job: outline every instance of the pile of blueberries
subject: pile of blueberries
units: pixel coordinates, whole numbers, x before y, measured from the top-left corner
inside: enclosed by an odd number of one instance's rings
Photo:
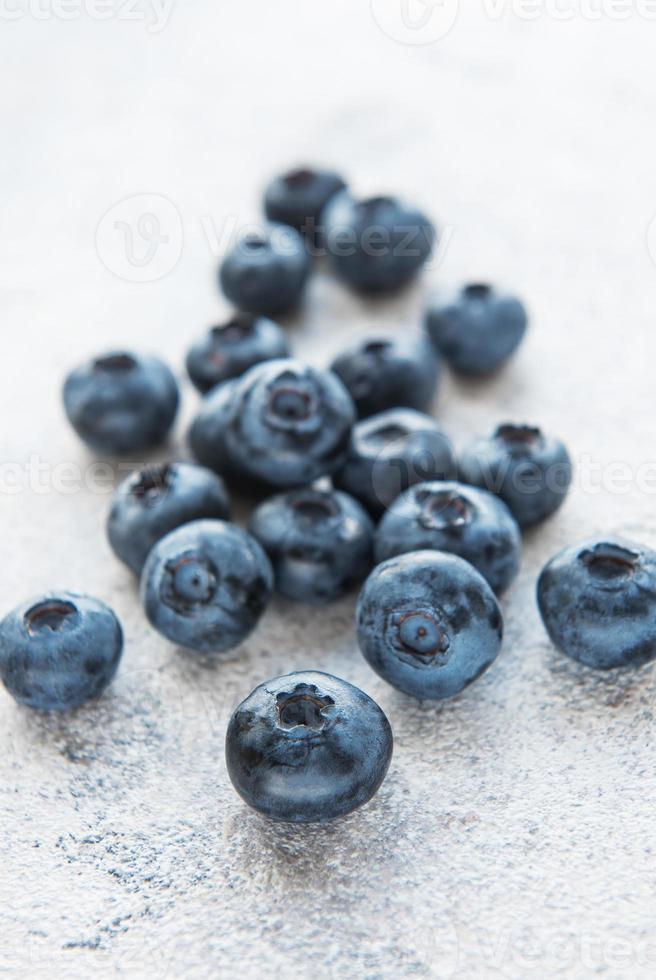
[[[128,477],[115,493],[106,528],[115,555],[140,579],[141,601],[151,626],[177,645],[205,654],[233,649],[254,630],[274,590],[299,603],[329,603],[364,581],[356,610],[357,639],[363,655],[378,674],[401,691],[420,699],[450,699],[479,677],[497,658],[504,630],[498,598],[520,571],[522,530],[546,520],[561,506],[572,480],[572,464],[562,442],[528,425],[505,424],[471,443],[456,460],[450,441],[427,412],[437,389],[443,360],[459,373],[481,377],[497,371],[516,350],[527,328],[527,314],[520,300],[479,282],[433,296],[427,309],[424,330],[392,337],[371,337],[347,349],[324,371],[292,358],[284,329],[271,318],[297,308],[314,265],[321,260],[348,286],[365,294],[400,290],[419,273],[437,242],[434,226],[419,210],[391,197],[357,200],[337,173],[303,168],[280,176],[265,190],[265,229],[240,237],[220,265],[219,284],[237,310],[229,321],[213,328],[187,353],[187,373],[204,398],[188,434],[194,460],[146,467]],[[278,677],[259,686],[233,713],[226,737],[227,768],[235,788],[250,805],[271,818],[296,822],[323,821],[349,812],[372,798],[386,775],[392,752],[392,728],[379,706],[355,686],[324,673],[309,671]],[[656,553],[618,538],[570,547],[547,564],[538,581],[538,605],[551,640],[562,652],[596,669],[641,664],[656,656],[656,629],[652,626]],[[92,598],[62,591],[24,603],[0,624],[0,675],[16,701],[42,711],[69,709],[101,694],[117,670],[123,647],[122,627],[109,607]],[[158,358],[120,351],[98,357],[71,372],[64,385],[65,410],[76,432],[94,451],[111,456],[150,450],[165,441],[177,414],[180,394],[173,373]],[[230,521],[230,501],[225,481],[240,494],[259,497],[246,532]]]

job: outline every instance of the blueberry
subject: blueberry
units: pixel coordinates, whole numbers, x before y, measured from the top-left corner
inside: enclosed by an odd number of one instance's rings
[[[116,352],[99,357],[75,369],[66,378],[63,394],[65,408],[70,422],[81,439],[97,452],[118,455],[149,449],[160,445],[169,433],[177,413],[179,398],[177,383],[170,369],[159,358]]]
[[[343,190],[331,199],[322,216],[326,248],[336,274],[353,289],[367,293],[398,290],[410,282],[418,273],[430,255],[436,238],[435,230],[429,219],[417,209],[394,198],[381,196],[358,201]]]
[[[298,361],[290,359],[267,362],[252,368],[238,380],[218,387],[206,397],[188,435],[192,451],[199,461],[220,473],[224,472],[272,487],[289,488],[308,484],[335,471],[344,461],[355,413],[351,398],[339,379],[329,371],[315,370]]]
[[[609,537],[565,548],[544,567],[538,581],[537,594],[540,612],[551,641],[562,653],[590,667],[603,670],[619,667],[638,667],[656,658],[656,551],[619,537]]]
[[[273,179],[266,188],[264,196],[264,206],[266,215],[269,221],[290,225],[313,241],[320,237],[320,216],[329,200],[338,192],[347,186],[341,176],[333,171],[303,167],[292,170]]]
[[[208,469],[188,463],[167,463],[162,465],[147,467],[130,475],[115,492],[107,523],[107,533],[110,545],[118,558],[139,575],[150,550],[157,541],[179,526],[203,518],[229,519],[230,509],[229,498],[222,479]]]
[[[354,427],[346,461],[334,478],[335,485],[354,496],[375,516],[380,515],[398,495],[414,484],[430,480],[452,479],[455,474],[455,462],[450,442],[432,418],[410,409],[396,409],[381,413],[358,423]]]
[[[227,298],[240,309],[255,314],[273,315],[290,311],[299,304],[310,269],[310,259],[304,240],[298,232],[287,225],[271,225],[260,232],[248,234],[239,239],[223,260],[219,272],[220,285]]]
[[[289,353],[288,342],[282,327],[266,317],[240,313],[223,324],[211,328],[205,336],[191,347],[186,358],[187,371],[194,385],[200,392],[205,393],[218,384],[239,376],[254,365],[268,360],[287,357]]]
[[[226,738],[226,760],[229,775],[234,787],[247,804],[269,818],[296,823],[324,822],[348,814],[369,801],[383,782],[392,756],[393,738],[389,722],[380,707],[361,690],[341,679],[317,671],[303,671],[276,678],[258,687],[237,707],[230,720]]]
[[[448,552],[457,555],[474,565],[497,593],[503,592],[518,574],[521,557],[521,537],[518,525],[503,502],[488,492],[453,482],[430,482],[413,486],[394,501],[377,528],[375,536],[375,561],[381,562],[400,554],[428,549]]]
[[[522,425],[502,424],[491,436],[475,439],[464,451],[459,461],[459,474],[462,481],[485,489],[499,495],[509,508],[521,527],[535,525],[553,514],[563,503],[572,481],[572,465],[566,448],[560,440],[543,434],[539,428]]]
[[[459,557],[442,552],[419,551],[392,558],[376,567],[367,580],[359,598],[356,616],[358,640],[363,655],[377,673],[399,690],[423,699],[439,699],[453,697],[475,680],[493,663],[500,649],[503,627],[499,605],[488,583],[473,566]]]
[[[422,411],[428,408],[436,392],[439,375],[439,361],[428,340],[420,334],[405,334],[394,338],[371,338],[359,342],[344,352],[334,360],[331,368],[341,379],[354,400],[359,417],[363,418],[391,408],[407,407]]]
[[[347,593],[353,585],[365,577],[372,567],[373,523],[361,506],[351,497],[342,493],[308,488],[278,495],[262,503],[253,513],[249,530],[262,546],[272,562],[278,591],[289,598],[304,602],[327,603]]]
[[[0,676],[9,693],[21,704],[43,711],[71,709],[99,696],[112,680],[117,670],[123,649],[123,635],[121,625],[112,610],[99,600],[74,593],[64,592],[50,594],[24,603],[6,616],[0,624]]]
[[[426,316],[426,328],[435,346],[455,370],[466,375],[482,376],[493,372],[500,368],[517,349],[526,331],[528,320],[524,306],[516,297],[500,292],[488,284],[471,283],[455,291],[438,293],[429,305]]]
[[[238,645],[251,633],[268,604],[273,584],[273,575],[269,561],[259,544],[250,535],[233,525],[217,520],[199,520],[180,526],[157,542],[150,552],[141,576],[141,599],[150,623],[167,638],[178,645],[204,653],[226,651]]]

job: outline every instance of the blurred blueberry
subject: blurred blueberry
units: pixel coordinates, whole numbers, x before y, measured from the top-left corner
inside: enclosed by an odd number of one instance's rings
[[[249,529],[267,553],[273,565],[277,590],[293,600],[320,604],[332,601],[347,593],[355,583],[365,578],[372,566],[373,524],[363,508],[351,497],[343,493],[306,488],[275,496],[261,504],[253,513]]]
[[[229,776],[236,790],[249,806],[272,819],[296,823],[324,822],[348,814],[369,801],[378,790],[386,775],[392,757],[393,737],[388,720],[377,704],[362,691],[343,680],[321,672],[303,671],[272,679],[258,687],[238,706],[229,722],[226,739],[226,760]]]
[[[261,483],[270,487],[289,488],[306,485],[335,471],[344,461],[355,413],[351,398],[339,379],[331,372],[314,369],[296,360],[289,359],[265,362],[252,368],[239,379],[218,387],[206,397],[188,435],[194,456],[202,463],[219,472]]]
[[[63,393],[65,409],[70,422],[81,439],[97,452],[113,455],[125,454],[156,447],[164,441],[171,428],[177,413],[179,398],[178,386],[170,369],[159,358],[122,352],[115,352],[96,358],[72,371],[66,378]]]
[[[409,409],[395,409],[383,412],[359,422],[354,426],[346,461],[334,478],[335,485],[355,497],[375,516],[382,514],[397,496],[414,484],[432,480],[453,479],[456,466],[450,441],[431,417]]]
[[[492,286],[481,283],[472,283],[453,291],[438,292],[429,304],[426,315],[426,328],[435,346],[456,371],[469,375],[486,375],[499,369],[515,351],[523,338],[528,322],[527,313],[521,301],[514,296],[499,292]]]
[[[207,468],[188,463],[166,463],[162,465],[147,467],[128,476],[115,492],[107,523],[107,533],[110,545],[118,558],[139,575],[151,549],[158,540],[179,526],[203,518],[228,519],[230,514],[229,498],[223,481]]]
[[[320,217],[328,201],[338,192],[346,187],[344,180],[336,172],[320,168],[300,167],[289,171],[273,179],[265,189],[264,200],[265,214],[270,221],[292,226],[313,242],[321,238]]]
[[[141,578],[141,598],[147,617],[154,628],[174,643],[202,653],[227,651],[241,643],[254,629],[269,601],[273,584],[273,575],[269,561],[258,542],[240,528],[218,520],[200,520],[179,527],[158,541],[149,553]]]
[[[427,217],[417,209],[393,197],[380,196],[358,201],[345,190],[331,198],[322,216],[326,247],[336,274],[353,289],[366,293],[395,291],[408,284],[418,273],[430,255],[436,238],[435,228]]]
[[[117,617],[109,607],[97,599],[69,592],[62,592],[47,595],[24,603],[7,615],[0,624],[0,675],[5,686],[16,701],[31,708],[45,711],[71,709],[99,696],[113,679],[120,661],[123,647],[123,633]]]
[[[224,258],[219,271],[220,285],[226,297],[239,309],[255,314],[273,315],[290,311],[296,307],[300,301],[310,270],[310,259],[304,240],[298,232],[287,225],[271,225],[257,233],[250,233],[241,237]]]
[[[535,525],[553,514],[563,503],[572,481],[572,464],[566,448],[560,440],[546,435],[538,428],[523,425],[503,424],[489,437],[477,438],[464,449],[458,464],[460,478],[463,482],[480,487],[496,494],[505,502],[521,527]]]
[[[473,564],[497,593],[503,592],[518,574],[521,558],[521,535],[518,525],[503,502],[488,492],[453,482],[432,482],[415,485],[396,499],[381,520],[375,535],[375,561],[381,562],[400,554],[427,549],[450,552]]]
[[[289,356],[289,346],[285,333],[279,325],[266,317],[238,313],[226,322],[210,329],[205,336],[193,345],[187,354],[186,365],[191,381],[201,393],[205,393],[218,384],[239,376],[252,366],[261,362]]]
[[[427,338],[420,334],[406,333],[393,338],[370,338],[359,342],[345,351],[333,361],[331,368],[341,379],[354,400],[359,417],[363,418],[392,408],[407,407],[422,411],[428,408],[436,392],[440,370],[439,360]]]
[[[503,627],[499,605],[489,585],[476,569],[463,559],[443,552],[419,551],[395,557],[377,566],[366,581],[359,599],[356,616],[358,641],[363,654],[374,670],[396,688],[421,699],[439,699],[453,697],[474,681],[493,663],[500,649]]]

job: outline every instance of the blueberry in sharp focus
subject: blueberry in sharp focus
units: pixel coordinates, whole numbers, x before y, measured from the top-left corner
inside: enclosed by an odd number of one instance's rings
[[[252,368],[238,380],[220,386],[207,396],[190,430],[189,439],[193,453],[200,462],[221,473],[256,481],[269,487],[290,488],[309,484],[321,477],[333,473],[344,461],[355,414],[352,400],[342,383],[332,372],[314,369],[296,360],[288,359],[265,362]]]
[[[264,190],[264,205],[266,216],[270,221],[292,226],[312,241],[321,239],[320,217],[329,200],[346,186],[345,182],[339,174],[331,170],[307,167],[301,167],[289,171],[273,179]]]
[[[502,424],[490,437],[480,437],[466,447],[459,460],[459,476],[463,482],[480,487],[496,494],[505,502],[521,527],[535,525],[553,514],[563,503],[572,481],[572,464],[566,448],[560,440],[545,434],[538,428],[525,425]]]
[[[5,686],[16,701],[31,708],[45,711],[70,709],[99,696],[111,681],[117,671],[123,648],[123,635],[121,625],[112,610],[99,600],[74,593],[62,592],[47,595],[24,603],[7,615],[0,624],[0,675]]]
[[[539,610],[551,641],[565,655],[590,667],[603,670],[619,667],[638,667],[656,658],[656,551],[620,537],[607,537],[565,548],[547,564],[539,577],[537,591]]]
[[[332,362],[331,369],[341,379],[354,400],[359,417],[363,418],[391,408],[408,407],[424,412],[429,406],[437,389],[440,370],[439,359],[427,338],[420,334],[406,333],[392,338],[369,338],[359,342],[345,351]]]
[[[358,641],[363,655],[377,673],[396,688],[421,699],[439,699],[453,697],[474,681],[493,663],[500,649],[503,627],[499,605],[488,583],[472,565],[459,557],[442,552],[420,551],[395,557],[377,566],[366,581],[359,598],[356,616]]]
[[[393,197],[379,196],[357,201],[345,190],[332,197],[322,214],[322,222],[326,249],[336,274],[353,289],[366,293],[393,291],[402,288],[416,276],[431,254],[436,238],[435,228],[429,219],[418,209]]]
[[[235,789],[248,805],[269,818],[296,823],[325,822],[349,813],[366,803],[374,796],[385,778],[392,756],[393,738],[389,722],[380,707],[362,691],[345,681],[321,672],[305,671],[279,677],[259,686],[238,706],[229,722],[226,739],[226,758],[228,773]]]
[[[219,272],[220,285],[226,297],[239,309],[255,314],[272,315],[287,312],[295,308],[300,301],[310,270],[310,259],[304,239],[295,229],[285,225],[273,224],[259,232],[246,234],[237,240],[222,262]]]
[[[130,475],[116,490],[108,517],[107,532],[110,545],[118,558],[139,575],[153,545],[172,530],[186,523],[204,518],[229,519],[230,507],[228,494],[221,478],[207,468],[187,463],[167,463],[160,465],[147,467]]]
[[[499,369],[516,350],[523,338],[528,322],[526,310],[518,298],[496,290],[493,286],[482,283],[471,283],[454,291],[438,292],[430,302],[426,314],[426,329],[435,346],[455,370],[466,375],[486,375]]]
[[[289,346],[285,333],[279,325],[264,316],[238,313],[226,322],[210,329],[207,334],[192,346],[187,354],[186,365],[191,381],[201,393],[206,393],[218,384],[239,376],[252,366],[261,362],[289,356]]]
[[[372,566],[373,525],[370,518],[356,500],[344,493],[307,488],[271,497],[253,512],[249,529],[267,553],[273,565],[277,591],[291,599],[318,604],[332,601],[347,593],[352,586],[366,577]]]
[[[170,369],[156,357],[116,352],[95,358],[72,371],[66,378],[63,393],[65,409],[70,422],[81,439],[97,452],[118,455],[154,448],[164,441],[176,417],[179,401],[178,385]]]
[[[381,515],[397,496],[414,484],[432,480],[452,479],[455,475],[455,461],[451,443],[432,418],[410,409],[396,409],[380,413],[358,423],[354,426],[346,460],[334,478],[335,485],[355,497],[374,515]]]
[[[375,533],[375,560],[379,563],[400,554],[428,549],[452,553],[471,563],[484,577],[496,593],[502,593],[518,574],[521,558],[521,535],[517,523],[504,503],[486,491],[454,482],[428,482],[415,485],[397,498],[383,517]]]
[[[273,576],[269,560],[257,541],[238,527],[218,520],[200,520],[181,526],[158,541],[150,552],[141,576],[141,598],[147,617],[154,628],[174,643],[202,653],[223,652],[236,646],[252,632],[268,604],[273,585]]]

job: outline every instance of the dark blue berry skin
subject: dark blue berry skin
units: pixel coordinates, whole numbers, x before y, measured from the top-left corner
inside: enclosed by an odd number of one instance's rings
[[[519,572],[522,546],[519,526],[504,503],[488,492],[454,482],[431,482],[416,485],[397,498],[383,517],[375,533],[375,561],[379,563],[400,554],[428,549],[455,554],[469,562],[480,572],[498,595],[507,588]]]
[[[498,603],[489,585],[476,569],[462,558],[442,552],[420,551],[395,557],[376,567],[367,580],[359,598],[356,616],[358,641],[363,655],[378,674],[399,690],[422,699],[440,699],[453,697],[478,678],[494,661],[499,651],[503,633],[502,617]]]
[[[343,493],[306,488],[275,496],[261,504],[253,513],[249,529],[267,553],[273,565],[277,590],[283,595],[297,601],[319,604],[328,603],[344,595],[358,582],[365,578],[372,566],[373,523],[361,506],[351,497]]]
[[[451,443],[432,418],[410,409],[394,409],[379,414],[357,423],[354,427],[346,461],[334,478],[335,485],[355,497],[375,516],[381,515],[400,494],[414,484],[432,480],[453,479],[456,466]]]
[[[72,371],[66,379],[63,394],[65,409],[70,422],[81,439],[96,452],[111,455],[120,455],[154,448],[164,442],[176,417],[179,401],[178,385],[170,369],[156,357],[117,352],[99,357]]]
[[[239,379],[220,386],[207,396],[190,430],[189,439],[193,453],[200,462],[219,472],[259,484],[283,489],[307,485],[321,477],[333,473],[344,461],[355,413],[351,398],[339,379],[329,371],[316,370],[296,360],[288,359],[267,362],[254,367]]]
[[[435,229],[430,220],[416,208],[391,197],[376,197],[364,200],[356,200],[344,191],[333,197],[323,212],[322,221],[326,248],[335,272],[351,288],[364,293],[390,292],[400,289],[414,279],[431,254],[436,238]]]
[[[297,823],[322,823],[350,813],[370,800],[382,784],[390,764],[393,747],[392,731],[386,716],[376,703],[362,691],[345,681],[321,672],[305,671],[279,677],[259,686],[237,707],[229,723],[226,739],[226,764],[233,786],[246,803],[265,816],[276,820]]]
[[[480,487],[496,494],[504,501],[521,527],[528,527],[540,523],[554,513],[563,504],[572,480],[572,464],[566,448],[560,440],[543,434],[540,429],[524,425],[505,424],[498,427],[491,437],[477,438],[465,450],[459,460],[459,477],[463,482]]]
[[[498,291],[492,285],[472,283],[454,291],[438,293],[429,304],[426,316],[426,329],[433,343],[455,371],[466,375],[483,376],[495,372],[511,357],[523,339],[528,323],[527,313],[521,301],[515,297]]]
[[[186,365],[190,380],[203,395],[218,384],[239,376],[256,364],[269,360],[288,357],[290,352],[286,335],[280,326],[266,317],[241,313],[222,324],[211,328],[204,337],[192,346],[187,354]]]
[[[427,338],[420,334],[409,333],[393,338],[369,338],[355,344],[335,359],[330,369],[338,375],[353,398],[359,418],[364,418],[392,408],[407,407],[424,412],[430,405],[437,389],[440,371],[439,359]]]
[[[107,532],[109,542],[115,555],[139,576],[151,549],[158,540],[181,525],[204,518],[228,520],[230,515],[230,502],[224,483],[216,474],[206,468],[188,463],[168,463],[158,466],[147,467],[130,475],[116,490],[108,517]]]
[[[6,616],[0,624],[0,675],[5,686],[17,702],[40,711],[59,711],[74,708],[100,695],[112,680],[120,662],[123,646],[122,627],[113,611],[99,600],[74,593],[54,593],[25,602]]]
[[[289,171],[273,179],[265,189],[264,198],[264,207],[267,218],[272,222],[280,223],[291,226],[313,241],[321,238],[320,217],[329,200],[347,186],[342,177],[334,171],[307,167],[301,167]]]
[[[277,224],[269,226],[260,232],[248,234],[239,239],[223,260],[219,272],[220,285],[225,295],[237,308],[253,314],[273,315],[292,311],[300,302],[311,267],[310,257],[302,236],[289,226]]]
[[[656,551],[615,536],[581,543],[564,549],[545,566],[538,580],[537,593],[539,610],[551,641],[565,655],[590,667],[601,670],[622,667],[638,667],[656,658]]]
[[[236,526],[218,520],[200,520],[179,527],[155,544],[148,557],[141,578],[141,601],[152,626],[175,644],[203,653],[223,652],[237,646],[252,632],[268,604],[273,586],[273,575],[270,563],[260,545],[248,534]]]

